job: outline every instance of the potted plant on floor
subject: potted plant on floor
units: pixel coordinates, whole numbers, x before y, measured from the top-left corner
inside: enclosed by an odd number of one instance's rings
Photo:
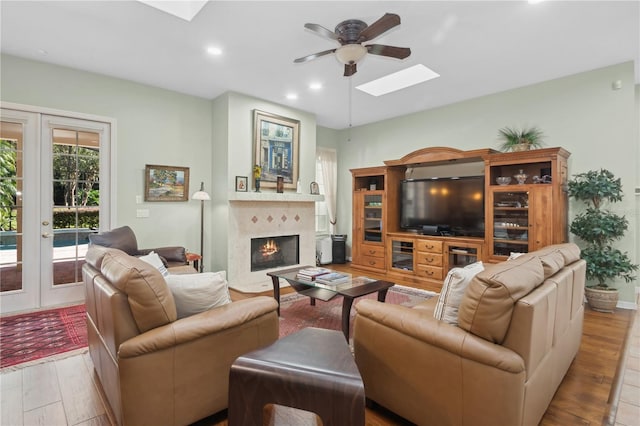
[[[568,195],[586,204],[586,209],[575,217],[570,226],[570,231],[586,243],[580,255],[587,263],[586,279],[596,280],[597,284],[586,287],[585,291],[588,303],[595,310],[603,312],[613,312],[618,300],[618,290],[610,287],[608,281],[621,277],[627,282],[631,282],[636,278],[634,272],[638,269],[638,265],[632,264],[627,254],[613,247],[611,243],[622,238],[628,227],[627,219],[604,208],[604,203],[613,203],[621,201],[623,195],[620,177],[616,179],[612,173],[604,169],[576,174],[568,183]]]
[[[521,129],[517,129],[512,127],[505,127],[499,130],[498,136],[502,142],[500,148],[503,152],[512,151],[524,151],[541,147],[543,144],[544,133],[538,128],[533,126]]]

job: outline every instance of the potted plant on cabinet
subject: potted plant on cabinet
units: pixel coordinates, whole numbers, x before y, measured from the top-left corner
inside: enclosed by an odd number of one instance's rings
[[[532,126],[521,129],[517,129],[512,127],[505,127],[499,130],[498,136],[502,142],[500,149],[505,152],[510,151],[525,151],[534,148],[542,147],[544,135],[542,131],[536,127]]]
[[[568,183],[568,190],[569,196],[585,203],[587,209],[576,215],[570,226],[570,231],[586,243],[581,252],[581,257],[587,261],[586,278],[597,281],[595,285],[586,287],[585,291],[587,300],[592,309],[603,312],[614,312],[618,299],[618,290],[609,286],[607,281],[620,277],[627,282],[631,282],[636,278],[634,272],[638,269],[638,265],[632,264],[627,254],[612,246],[613,242],[623,237],[628,227],[627,219],[604,208],[604,203],[612,203],[621,201],[623,193],[620,178],[616,179],[612,173],[604,169],[576,174]]]

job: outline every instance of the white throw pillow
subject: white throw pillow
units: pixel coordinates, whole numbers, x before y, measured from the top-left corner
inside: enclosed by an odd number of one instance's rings
[[[459,307],[465,291],[472,278],[478,273],[484,270],[483,263],[479,261],[461,268],[455,268],[451,269],[445,278],[441,292],[439,296],[434,314],[435,318],[446,322],[453,325],[458,325],[458,315]]]
[[[148,254],[143,256],[137,257],[142,260],[156,268],[161,273],[164,278],[170,274],[167,269],[164,265],[158,254],[152,251]]]
[[[226,277],[226,271],[220,271],[218,272],[207,272],[195,274],[171,274],[165,277],[167,283],[174,297],[178,318],[182,318],[211,309],[211,308],[224,305],[231,302]]]

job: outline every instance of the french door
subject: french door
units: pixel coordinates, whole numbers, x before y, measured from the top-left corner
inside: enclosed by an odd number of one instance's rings
[[[84,298],[81,269],[88,244],[88,235],[98,229],[100,222],[109,223],[110,123],[14,110],[1,109],[0,119],[0,313],[5,313],[82,302]]]

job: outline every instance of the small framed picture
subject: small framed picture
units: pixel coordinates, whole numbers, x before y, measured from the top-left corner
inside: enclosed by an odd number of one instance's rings
[[[310,187],[310,193],[313,195],[319,195],[319,185],[315,182],[311,182]]]
[[[248,178],[249,177],[243,176],[236,176],[235,185],[235,190],[238,192],[247,192]]]

